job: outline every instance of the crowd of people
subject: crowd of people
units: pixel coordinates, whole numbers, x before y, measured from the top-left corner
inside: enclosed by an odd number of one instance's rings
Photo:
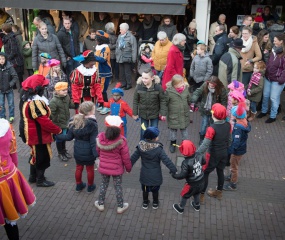
[[[49,168],[52,155],[51,143],[55,140],[59,159],[65,162],[73,157],[66,149],[66,142],[75,139],[74,148],[76,191],[80,192],[87,187],[87,193],[93,193],[96,188],[94,181],[94,167],[96,161],[102,177],[99,198],[94,204],[99,211],[104,211],[105,198],[111,175],[114,183],[119,214],[125,212],[129,206],[123,199],[122,178],[125,171],[129,172],[140,157],[142,163],[140,177],[143,201],[142,208],[147,209],[150,203],[149,192],[153,193],[152,209],[159,208],[159,191],[162,181],[161,162],[165,164],[174,178],[187,180],[181,193],[181,201],[172,207],[181,215],[189,197],[195,197],[191,204],[196,212],[205,201],[204,193],[221,201],[223,191],[237,190],[239,163],[246,151],[247,140],[253,119],[269,116],[265,123],[273,123],[280,110],[280,98],[285,82],[285,42],[284,23],[273,22],[267,7],[263,10],[259,8],[253,20],[251,15],[245,15],[242,27],[233,26],[228,29],[225,15],[221,14],[216,22],[212,23],[209,32],[209,44],[198,39],[196,19],[192,20],[182,33],[178,33],[171,16],[164,16],[159,24],[152,15],[145,14],[142,23],[134,13],[128,21],[119,23],[117,34],[114,25],[107,13],[99,13],[90,25],[88,37],[83,38],[88,26],[81,14],[64,11],[60,12],[60,27],[56,30],[49,15],[39,15],[33,20],[38,29],[32,43],[19,38],[19,28],[11,22],[3,23],[1,36],[4,52],[0,52],[0,117],[4,127],[0,133],[0,141],[5,142],[7,138],[12,138],[14,117],[14,90],[19,85],[20,112],[21,117],[19,125],[20,137],[31,149],[29,183],[36,183],[36,187],[52,187],[55,183],[45,178],[45,170]],[[35,197],[17,167],[17,162],[14,158],[15,147],[7,146],[1,150],[1,164],[0,185],[1,195],[13,200],[20,194],[25,195],[8,212],[1,206],[0,223],[4,225],[9,238],[15,237],[18,233],[14,211],[24,215],[28,205],[34,205]],[[182,164],[180,173],[159,142],[159,121],[167,121],[169,132],[169,152],[173,153],[178,149],[185,158]],[[141,123],[139,143],[131,155],[128,146],[127,115]],[[195,146],[189,138],[188,127],[191,122],[190,113],[199,111],[202,115],[199,146]],[[141,68],[135,85],[132,107],[122,99],[124,92],[134,87],[133,75],[137,64]],[[209,174],[216,169],[218,179],[217,188],[207,190]],[[105,120],[105,130],[99,129],[95,115],[96,110],[103,115],[108,114]],[[2,188],[2,183],[19,186],[14,194],[10,187]],[[111,97],[108,97],[108,90],[111,80],[118,83],[111,91]],[[81,177],[85,165],[87,173],[87,186]],[[10,183],[10,177],[15,173],[22,179]],[[5,97],[8,101],[9,115],[6,122]],[[273,30],[276,23],[279,29],[283,23],[283,29],[279,33]],[[28,78],[23,79],[24,69],[28,70]],[[230,174],[225,174],[226,165],[230,167]],[[70,109],[75,109],[75,115],[70,117]],[[181,142],[177,134],[178,129],[181,133]],[[6,163],[2,160],[4,156],[8,159]]]

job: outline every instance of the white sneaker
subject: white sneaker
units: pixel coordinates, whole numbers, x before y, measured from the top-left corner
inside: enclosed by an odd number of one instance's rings
[[[97,209],[102,212],[103,210],[104,212],[104,205],[99,205],[99,202],[97,201],[96,200],[94,204]]]
[[[100,112],[100,114],[104,115],[110,112],[110,108],[107,108],[103,107],[103,108]]]
[[[103,107],[99,107],[95,109],[99,112],[102,111]]]
[[[117,212],[118,214],[122,214],[124,212],[128,209],[129,205],[128,203],[123,203],[123,207],[119,207],[117,208]]]

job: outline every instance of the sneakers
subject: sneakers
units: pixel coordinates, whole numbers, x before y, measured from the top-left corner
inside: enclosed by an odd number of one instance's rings
[[[146,201],[143,202],[142,207],[144,209],[148,209],[148,208],[150,201],[148,200],[149,201],[144,202]]]
[[[99,107],[96,109],[98,112],[102,111],[103,107]]]
[[[90,193],[94,192],[95,188],[96,190],[96,185],[94,184],[92,185],[88,185],[87,192]]]
[[[223,186],[223,190],[228,191],[232,191],[237,190],[237,184],[235,183],[230,183],[228,184],[227,184]]]
[[[200,203],[199,205],[195,205],[194,200],[193,202],[192,200],[191,205],[194,209],[196,211],[200,211]]]
[[[152,207],[154,209],[158,209],[159,203],[158,201],[157,203],[153,202]]]
[[[99,201],[95,201],[94,204],[97,209],[102,212],[103,210],[104,212],[104,205],[99,205]]]
[[[129,205],[128,203],[123,203],[123,207],[118,207],[117,209],[117,213],[120,214],[124,213],[127,209],[128,209]]]
[[[76,185],[76,192],[80,192],[86,187],[86,183],[82,182],[82,183]]]
[[[9,120],[10,123],[12,124],[14,121],[14,117],[10,117]]]
[[[100,112],[100,114],[104,115],[110,112],[110,108],[106,108],[104,107]]]
[[[58,157],[60,160],[65,162],[69,160],[64,154],[58,154]]]
[[[184,210],[185,209],[181,208],[179,204],[173,204],[173,207],[176,212],[180,214],[183,214]]]

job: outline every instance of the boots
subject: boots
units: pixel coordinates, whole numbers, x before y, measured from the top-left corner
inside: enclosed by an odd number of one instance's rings
[[[205,202],[205,195],[206,194],[202,193],[200,195],[200,204],[204,204]]]
[[[204,139],[205,135],[200,134],[200,138],[199,145],[201,145]]]
[[[172,153],[174,153],[176,149],[175,150],[176,147],[172,144],[176,144],[176,140],[170,142],[170,146],[169,151]]]
[[[63,147],[62,142],[56,142],[57,152],[58,150],[58,156],[60,160],[64,161],[68,161],[68,159],[65,155],[63,149]]]
[[[64,141],[62,141],[62,149],[64,154],[67,159],[71,159],[72,158],[71,154],[68,153],[66,149],[66,142]]]
[[[29,183],[36,183],[36,170],[35,166],[30,164],[30,171],[29,180],[28,178]]]
[[[248,117],[248,121],[253,121],[255,119],[256,113],[254,113],[250,112],[250,116]]]
[[[55,183],[47,180],[45,179],[44,174],[45,170],[43,170],[37,169],[37,187],[50,187],[55,185]]]
[[[148,209],[148,208],[150,201],[149,202],[148,197],[149,193],[144,191],[143,192],[143,203],[142,208],[144,209]]]
[[[222,191],[220,190],[214,190],[210,188],[207,192],[207,193],[210,197],[214,197],[218,199],[219,200],[223,199],[222,198]]]

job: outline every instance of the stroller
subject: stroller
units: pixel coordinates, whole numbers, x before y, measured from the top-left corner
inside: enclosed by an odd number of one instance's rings
[[[145,70],[150,68],[153,70],[154,74],[156,74],[153,66],[153,62],[151,57],[151,53],[153,50],[154,46],[154,42],[145,40],[143,40],[139,46],[138,51],[138,65],[137,63],[138,74],[141,75],[144,71]]]

